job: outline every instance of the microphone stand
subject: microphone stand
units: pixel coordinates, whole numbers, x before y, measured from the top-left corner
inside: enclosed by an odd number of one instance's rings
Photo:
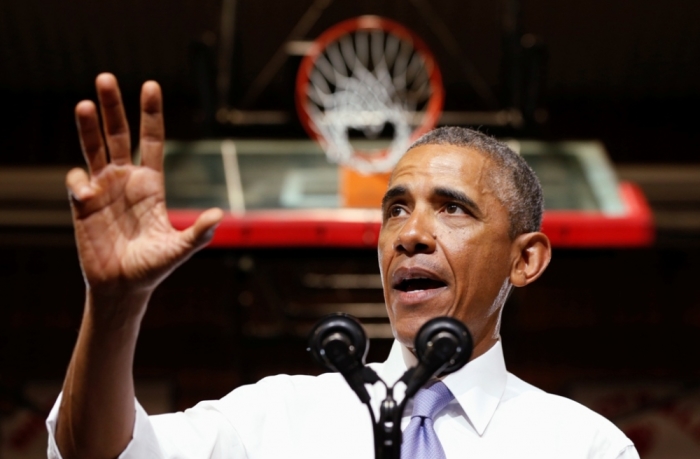
[[[386,395],[380,406],[379,415],[379,420],[376,419],[374,411],[369,401],[365,403],[369,411],[373,427],[374,441],[375,459],[401,459],[401,447],[402,441],[401,420],[403,412],[408,401],[413,397],[408,395],[398,404],[393,395],[394,389],[399,382],[406,382],[411,376],[415,367],[410,368],[404,374],[394,385],[390,386],[377,375],[376,372],[369,367],[363,367],[363,378],[366,383],[373,384],[379,382],[384,385],[386,391]]]
[[[449,361],[459,354],[458,345],[451,337],[450,333],[440,331],[432,335],[429,350],[422,353],[421,359],[417,365],[408,369],[394,385],[390,386],[384,381],[370,367],[363,367],[362,372],[362,378],[365,383],[374,384],[379,381],[386,387],[386,396],[380,406],[379,422],[376,422],[372,408],[368,399],[366,404],[369,409],[374,429],[375,459],[401,459],[401,446],[402,442],[401,419],[407,402],[414,397],[419,389],[434,375],[445,369]],[[396,402],[393,395],[394,389],[399,382],[405,383],[406,388],[404,397],[400,404]],[[466,363],[463,355],[457,364],[459,368]],[[471,354],[471,344],[469,344],[469,352],[466,356],[467,360]]]
[[[339,371],[360,400],[368,408],[373,428],[375,459],[401,459],[401,447],[402,441],[401,420],[406,404],[431,377],[442,372],[447,373],[457,370],[466,364],[472,352],[472,339],[465,325],[453,318],[439,317],[431,319],[422,326],[416,337],[416,350],[419,361],[418,365],[410,368],[390,387],[375,371],[364,365],[368,341],[359,321],[346,314],[338,313],[330,315],[323,319],[313,328],[310,336],[308,349],[319,363],[332,371]],[[371,404],[371,397],[365,385],[369,384],[373,385],[382,382],[386,390],[386,395],[380,406],[378,422]],[[394,389],[399,382],[406,384],[405,395],[400,404],[394,398]]]

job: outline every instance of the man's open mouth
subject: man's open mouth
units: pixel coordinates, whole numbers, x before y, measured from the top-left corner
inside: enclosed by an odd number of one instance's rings
[[[426,278],[411,278],[409,279],[404,279],[394,286],[395,289],[405,292],[418,291],[441,288],[447,285],[443,282],[438,280]]]

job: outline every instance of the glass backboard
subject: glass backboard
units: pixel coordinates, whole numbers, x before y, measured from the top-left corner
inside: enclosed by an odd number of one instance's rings
[[[357,213],[357,209],[342,209],[338,192],[339,174],[337,165],[328,162],[322,149],[312,140],[205,140],[193,142],[168,142],[166,146],[165,171],[168,206],[180,224],[192,216],[194,210],[216,206],[231,212],[228,218],[247,224],[251,235],[258,219],[272,222],[281,218],[287,225],[300,224],[306,219],[343,222],[359,218],[362,222],[376,224],[379,220],[378,210]],[[544,229],[556,245],[577,245],[575,234],[585,230],[584,244],[605,245],[646,245],[654,238],[650,211],[639,190],[631,184],[619,183],[602,144],[592,141],[547,142],[521,140],[508,142],[512,148],[521,154],[537,174],[543,186],[546,207]],[[376,148],[378,143],[368,141],[361,147]],[[610,230],[616,233],[609,243],[604,242],[611,235]]]

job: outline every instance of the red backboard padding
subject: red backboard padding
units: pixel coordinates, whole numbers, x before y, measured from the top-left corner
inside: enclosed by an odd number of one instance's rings
[[[376,246],[381,224],[381,216],[379,210],[351,209],[324,209],[320,210],[283,210],[251,211],[239,214],[228,213],[219,226],[209,247],[231,248],[306,247],[369,248]],[[633,183],[623,182],[619,185],[620,195],[626,208],[626,213],[613,216],[594,211],[545,211],[542,229],[549,237],[554,247],[584,248],[589,247],[642,247],[651,245],[655,239],[652,212],[641,190]],[[168,211],[174,228],[182,229],[192,225],[201,210],[179,209]]]
[[[652,212],[640,188],[629,182],[620,182],[619,187],[620,196],[626,209],[624,214],[612,216],[606,215],[600,212],[568,211],[546,211],[543,220],[543,230],[550,239],[554,247],[584,248],[589,247],[644,247],[652,244],[655,236]]]

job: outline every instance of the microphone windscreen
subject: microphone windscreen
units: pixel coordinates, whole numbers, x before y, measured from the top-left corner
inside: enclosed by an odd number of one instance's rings
[[[330,371],[344,371],[338,366],[343,366],[350,359],[363,367],[368,349],[368,339],[359,321],[350,315],[343,313],[335,313],[323,317],[314,327],[309,336],[308,350],[319,364]]]
[[[421,327],[416,337],[415,344],[415,348],[417,356],[420,361],[424,360],[428,354],[428,350],[439,344],[439,348],[432,349],[435,351],[443,351],[437,353],[436,357],[444,352],[448,352],[452,347],[452,343],[454,343],[454,351],[451,356],[448,356],[447,365],[442,369],[441,374],[447,374],[456,371],[465,365],[470,359],[473,349],[473,342],[472,337],[467,327],[459,320],[449,317],[438,317],[430,320]]]

